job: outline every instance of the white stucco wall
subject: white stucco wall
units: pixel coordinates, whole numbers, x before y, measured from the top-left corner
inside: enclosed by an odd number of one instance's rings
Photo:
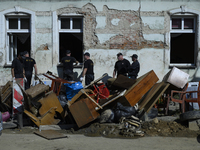
[[[168,1],[156,1],[150,0],[142,1],[130,0],[132,1],[124,0],[105,1],[93,0],[84,0],[82,1],[70,1],[66,2],[62,1],[55,2],[57,1],[48,2],[42,1],[6,1],[0,2],[0,12],[7,9],[14,8],[14,6],[19,6],[35,12],[41,11],[42,12],[46,11],[49,15],[43,15],[43,14],[35,16],[35,40],[33,54],[34,52],[35,59],[38,65],[38,73],[44,73],[49,70],[55,72],[53,73],[58,74],[57,67],[58,62],[54,61],[58,59],[54,59],[55,53],[59,51],[55,45],[53,49],[53,38],[55,38],[53,35],[55,32],[53,24],[57,24],[51,20],[53,20],[52,12],[65,7],[73,7],[81,8],[88,3],[94,5],[97,11],[96,22],[96,35],[98,39],[100,44],[102,44],[109,41],[110,38],[118,34],[119,25],[121,20],[117,18],[111,20],[111,24],[118,30],[113,30],[107,29],[107,32],[104,31],[107,25],[107,18],[105,10],[105,5],[110,10],[119,10],[134,11],[139,12],[139,10],[143,12],[144,16],[141,16],[141,24],[145,26],[143,26],[143,36],[145,40],[154,41],[161,41],[168,44],[167,40],[169,35],[169,31],[167,31],[166,26],[169,27],[169,18],[170,18],[166,12],[172,9],[180,8],[181,5],[185,5],[189,8],[200,11],[200,1],[185,1],[187,0],[175,1],[170,0]],[[95,47],[95,48],[84,49],[91,53],[91,58],[94,62],[95,76],[97,78],[101,76],[102,74],[107,73],[112,76],[114,65],[117,60],[116,54],[119,52],[123,53],[125,58],[131,62],[130,56],[135,53],[139,56],[139,60],[141,67],[140,76],[149,71],[153,69],[158,76],[161,81],[163,77],[169,70],[169,48],[158,49],[150,48],[144,48],[140,50],[136,50],[106,49],[99,49]],[[11,77],[10,68],[4,68],[1,65],[0,70],[0,85],[6,84],[5,83],[12,78]],[[190,74],[191,81],[194,77],[200,80],[200,71],[197,67],[196,69],[184,69],[182,70]],[[132,23],[127,26],[132,27],[130,31],[122,31],[125,32],[131,32],[139,28],[139,26],[135,26],[134,20]],[[73,72],[77,72],[80,75],[82,68],[75,68]],[[43,50],[41,46],[47,44],[49,50]],[[155,14],[164,11],[166,11],[163,16]],[[148,11],[151,11],[152,15],[148,14]],[[200,59],[200,55],[198,55],[198,62]],[[2,33],[2,29],[0,29],[0,33]],[[0,59],[4,58],[4,55],[2,58],[0,55]],[[124,26],[124,29],[129,27]],[[166,19],[168,16],[168,20]]]

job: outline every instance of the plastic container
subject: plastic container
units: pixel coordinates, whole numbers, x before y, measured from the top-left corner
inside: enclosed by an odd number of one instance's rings
[[[168,82],[173,85],[179,88],[183,88],[188,81],[189,76],[190,75],[186,73],[175,67],[173,67],[165,76],[163,79],[164,82]]]

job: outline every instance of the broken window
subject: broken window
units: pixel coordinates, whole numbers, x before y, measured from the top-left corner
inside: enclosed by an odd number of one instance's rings
[[[30,53],[31,44],[30,31],[30,18],[28,17],[21,16],[19,17],[8,17],[6,18],[7,22],[7,64],[11,64],[13,59],[17,57],[17,56],[20,52],[27,51]]]
[[[76,58],[77,61],[82,62],[83,62],[83,18],[81,17],[69,17],[63,16],[59,18],[59,56],[59,60],[60,62],[62,58],[66,56],[65,52],[67,51],[65,50],[70,50],[71,52],[71,56]]]
[[[193,65],[195,64],[195,44],[196,40],[195,25],[195,17],[187,17],[183,16],[185,17],[172,17],[171,20],[170,42],[170,64],[175,65],[173,64],[177,64],[188,65],[188,64]]]

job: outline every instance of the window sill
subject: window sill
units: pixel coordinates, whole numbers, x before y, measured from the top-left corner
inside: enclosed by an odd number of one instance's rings
[[[84,63],[80,63],[80,65],[74,65],[74,68],[81,68],[82,70],[83,64]],[[63,64],[58,64],[57,67],[59,67],[59,68],[63,67]]]
[[[169,67],[170,69],[174,67],[176,67],[180,69],[195,69],[196,67],[196,65],[194,64],[170,64]]]
[[[12,65],[10,64],[6,64],[2,67],[5,68],[12,68]]]

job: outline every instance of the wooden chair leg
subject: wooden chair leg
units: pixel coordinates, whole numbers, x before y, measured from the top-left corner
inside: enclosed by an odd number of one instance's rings
[[[182,104],[182,113],[186,112],[185,111],[185,101],[183,101]]]
[[[168,95],[167,105],[166,108],[165,115],[168,115],[169,108],[170,98],[169,93]]]

